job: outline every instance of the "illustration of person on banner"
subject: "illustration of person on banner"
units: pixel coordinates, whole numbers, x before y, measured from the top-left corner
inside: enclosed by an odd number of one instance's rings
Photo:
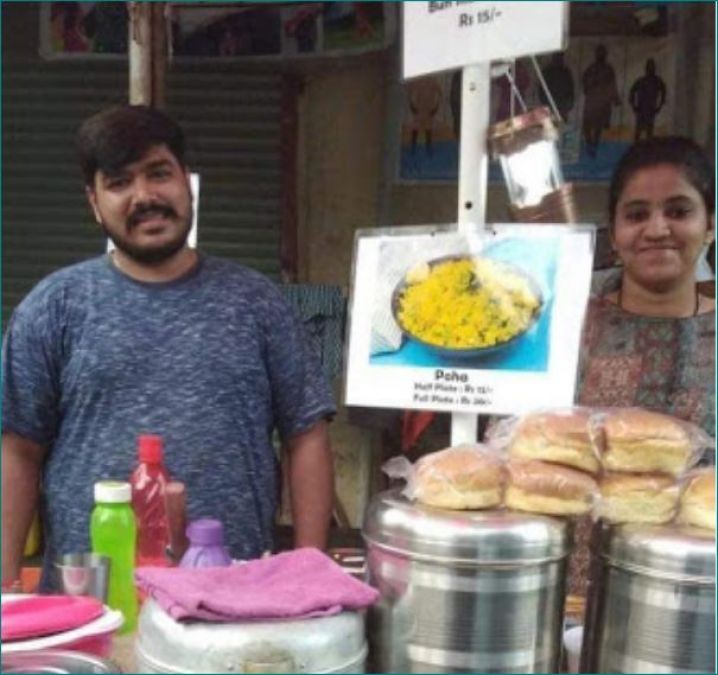
[[[443,94],[439,81],[434,77],[424,77],[411,82],[408,87],[408,101],[412,116],[411,153],[415,154],[420,135],[423,135],[426,152],[430,157],[433,153],[433,135],[434,119],[440,108]]]
[[[51,26],[53,45],[56,52],[78,53],[91,51],[91,42],[88,37],[83,23],[84,19],[83,11],[79,2],[53,2],[51,6]]]
[[[550,63],[541,70],[548,89],[550,91],[562,120],[566,123],[575,102],[575,94],[573,76],[569,67],[565,64],[563,52],[557,52],[552,55]],[[548,98],[542,87],[537,91],[541,105],[550,105]]]
[[[584,96],[583,127],[583,133],[587,154],[595,159],[602,132],[610,127],[612,107],[619,105],[621,101],[619,96],[614,68],[607,60],[607,50],[605,44],[597,44],[595,51],[595,60],[585,70],[582,77],[582,83]]]
[[[645,74],[636,80],[630,89],[629,101],[635,115],[636,121],[634,141],[638,141],[645,133],[646,138],[652,138],[654,134],[654,124],[657,116],[666,101],[666,86],[662,78],[656,74],[656,66],[655,59],[648,58],[645,65]]]
[[[298,7],[295,13],[284,24],[284,32],[287,37],[295,40],[296,51],[299,53],[310,53],[316,51],[318,37],[317,18],[321,15],[322,7],[314,5],[304,5]]]

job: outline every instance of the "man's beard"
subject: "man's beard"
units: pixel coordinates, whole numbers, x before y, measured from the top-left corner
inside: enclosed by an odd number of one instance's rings
[[[152,266],[160,265],[171,258],[185,246],[191,229],[191,221],[189,216],[175,238],[160,246],[154,247],[138,246],[128,241],[121,235],[111,232],[104,222],[100,223],[103,230],[117,249],[136,262],[142,264]],[[132,219],[128,219],[128,229],[135,226]]]

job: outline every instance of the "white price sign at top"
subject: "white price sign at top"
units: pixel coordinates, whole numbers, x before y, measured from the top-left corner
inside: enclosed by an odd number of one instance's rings
[[[403,75],[408,78],[480,63],[560,50],[565,49],[568,20],[568,2],[488,2],[460,0],[441,2],[410,1],[402,3],[404,16]]]

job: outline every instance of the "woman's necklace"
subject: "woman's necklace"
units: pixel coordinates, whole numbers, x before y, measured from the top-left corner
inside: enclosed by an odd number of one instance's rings
[[[690,316],[694,317],[698,315],[699,310],[700,306],[700,295],[698,290],[696,286],[695,291],[695,301],[693,313]],[[623,306],[622,299],[622,288],[619,288],[617,292],[617,304],[620,309],[627,311]]]

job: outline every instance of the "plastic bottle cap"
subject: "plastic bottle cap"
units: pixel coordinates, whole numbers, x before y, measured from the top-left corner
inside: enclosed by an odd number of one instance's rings
[[[194,521],[187,526],[186,534],[191,543],[199,545],[208,546],[222,545],[223,541],[223,526],[221,522],[215,519],[204,518]]]
[[[94,484],[94,499],[96,503],[129,503],[131,500],[131,486],[129,482],[111,481],[101,481]]]
[[[166,483],[165,492],[166,495],[174,495],[184,497],[186,493],[186,489],[184,483],[177,481],[170,481]]]
[[[163,460],[163,444],[162,439],[159,435],[143,434],[138,437],[138,456],[140,461],[151,464],[160,464]]]

